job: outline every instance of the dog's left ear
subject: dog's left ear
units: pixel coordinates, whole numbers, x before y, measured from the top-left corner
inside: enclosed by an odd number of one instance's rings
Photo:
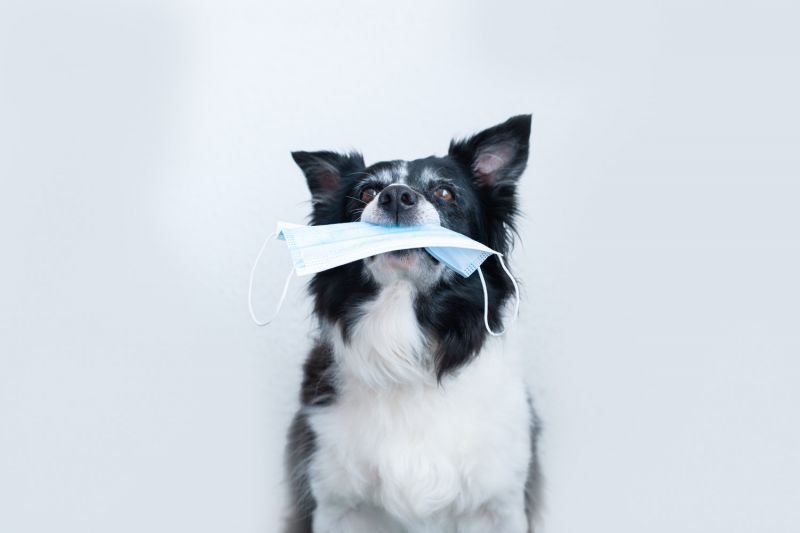
[[[505,122],[480,132],[464,140],[452,140],[449,149],[449,155],[470,170],[477,186],[481,188],[514,185],[526,167],[528,158],[531,127],[531,115],[519,115],[510,118]]]
[[[484,215],[488,223],[485,237],[489,246],[502,253],[509,251],[513,241],[514,223],[518,210],[516,188],[517,182],[526,167],[529,151],[529,141],[531,129],[531,115],[519,115],[464,140],[453,140],[450,145],[449,156],[469,171],[484,206]]]

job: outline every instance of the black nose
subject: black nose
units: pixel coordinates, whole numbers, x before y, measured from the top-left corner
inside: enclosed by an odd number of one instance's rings
[[[418,200],[418,193],[409,187],[401,184],[397,184],[388,186],[381,191],[378,201],[381,208],[394,216],[398,216],[399,214],[414,208]]]

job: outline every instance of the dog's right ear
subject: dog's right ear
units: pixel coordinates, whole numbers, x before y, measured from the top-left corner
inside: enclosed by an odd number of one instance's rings
[[[305,175],[314,205],[325,204],[335,199],[343,176],[353,172],[362,171],[365,167],[362,155],[356,152],[344,154],[328,151],[307,152],[303,151],[296,151],[291,153],[292,157]]]

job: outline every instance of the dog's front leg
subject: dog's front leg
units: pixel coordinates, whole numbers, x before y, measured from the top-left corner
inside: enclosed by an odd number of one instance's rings
[[[457,528],[458,533],[483,533],[493,531],[508,533],[527,533],[529,529],[528,519],[525,513],[523,499],[513,501],[497,502],[481,506],[478,510],[461,516],[458,521]]]
[[[316,533],[358,533],[367,531],[359,518],[359,514],[356,509],[344,507],[336,504],[327,504],[321,503],[314,512],[313,521],[313,531]]]
[[[360,506],[356,507],[347,507],[337,504],[319,504],[314,513],[313,522],[313,533],[392,533],[396,532],[401,533],[403,530],[383,513],[377,510]]]

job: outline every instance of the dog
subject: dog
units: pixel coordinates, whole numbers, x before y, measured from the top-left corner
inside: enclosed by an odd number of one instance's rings
[[[488,335],[484,325],[484,295],[477,275],[464,278],[446,268],[422,248],[381,254],[318,273],[308,284],[318,325],[313,346],[304,364],[299,409],[289,429],[286,459],[291,506],[286,524],[286,533],[485,532],[532,533],[540,500],[541,475],[537,455],[538,420],[524,379],[520,355],[504,351],[502,340]],[[390,225],[438,224],[472,238],[505,255],[512,249],[518,205],[517,184],[528,162],[531,115],[520,115],[464,139],[452,139],[446,156],[404,161],[388,161],[366,166],[360,153],[292,152],[292,157],[304,174],[312,197],[312,225],[359,221]],[[513,285],[493,257],[483,264],[492,331],[503,327],[503,306],[511,297]]]

